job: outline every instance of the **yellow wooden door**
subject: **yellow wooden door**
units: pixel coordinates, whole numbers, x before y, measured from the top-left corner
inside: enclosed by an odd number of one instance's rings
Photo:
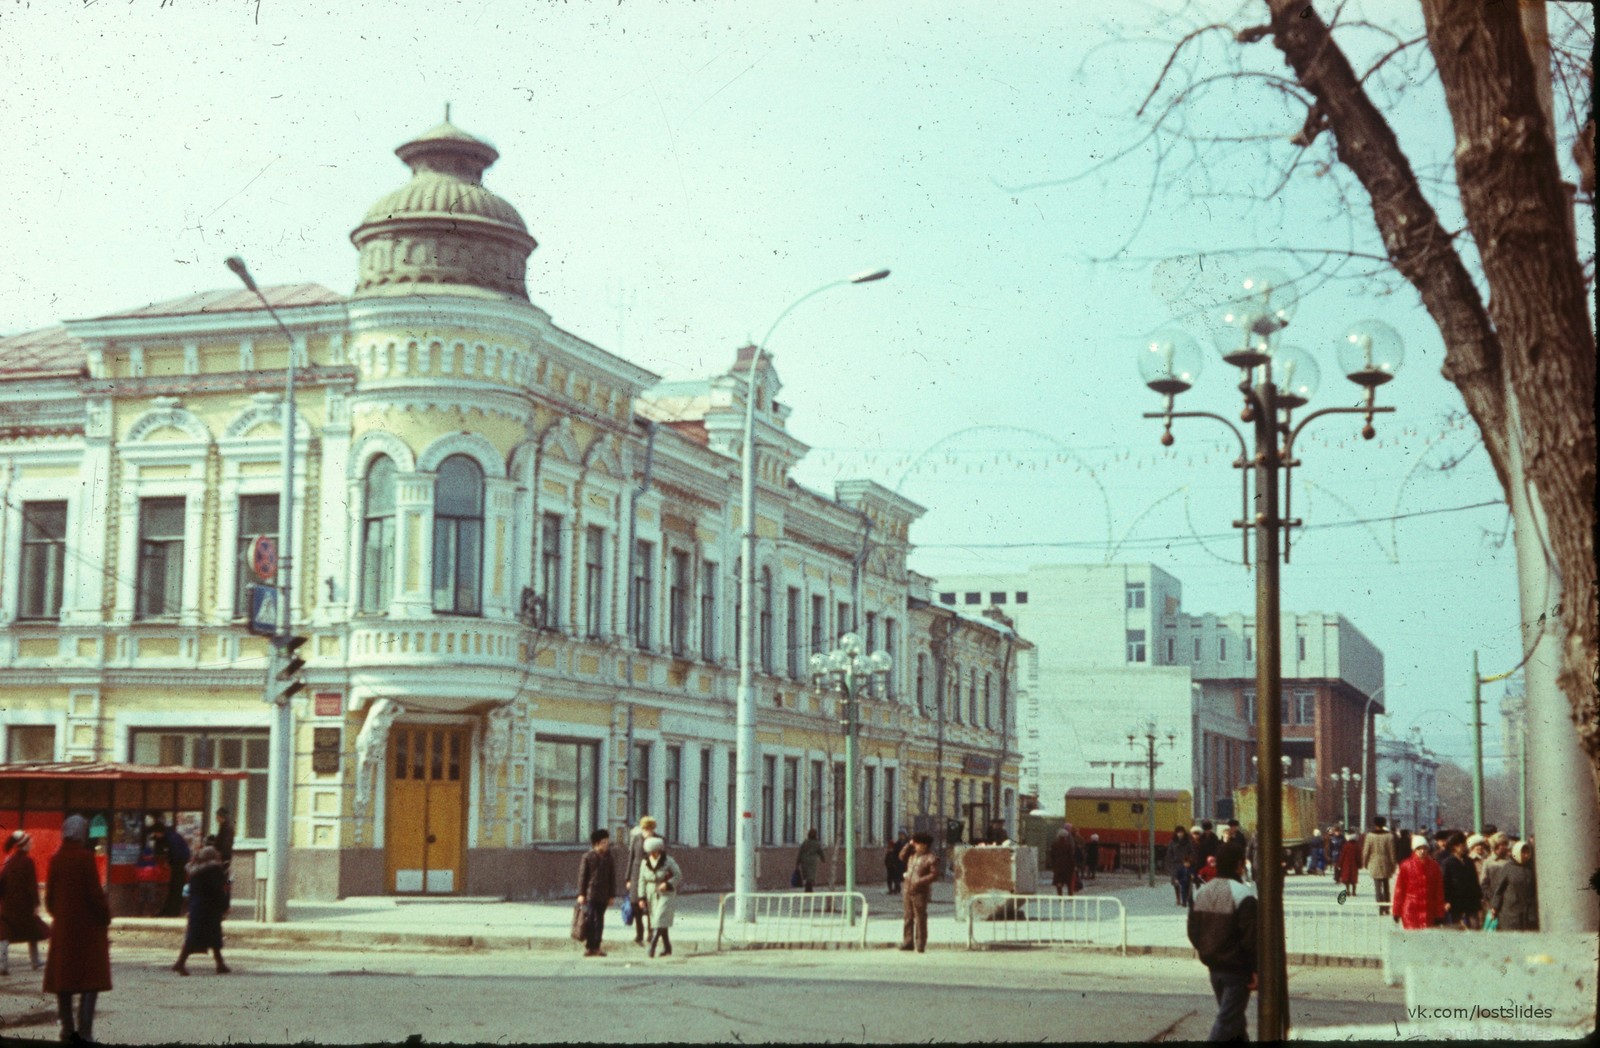
[[[398,726],[390,732],[389,786],[386,811],[386,850],[389,890],[402,893],[453,893],[459,889],[463,874],[467,733],[458,728]]]

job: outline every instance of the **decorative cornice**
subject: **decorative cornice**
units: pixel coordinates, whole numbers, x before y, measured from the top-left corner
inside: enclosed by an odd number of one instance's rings
[[[130,399],[139,399],[162,395],[200,395],[216,393],[269,392],[283,390],[285,382],[285,369],[259,371],[133,378],[126,377],[84,380],[81,389],[83,396],[108,396]],[[353,367],[344,366],[326,367],[296,368],[296,387],[304,388],[337,385],[353,385],[359,376]]]

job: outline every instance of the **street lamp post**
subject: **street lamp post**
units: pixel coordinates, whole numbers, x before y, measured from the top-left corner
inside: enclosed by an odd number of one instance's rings
[[[269,736],[268,817],[268,853],[265,916],[270,923],[287,920],[287,888],[288,854],[291,843],[291,779],[293,772],[293,713],[288,695],[271,693],[279,651],[287,653],[292,631],[291,585],[295,488],[296,370],[294,337],[256,284],[242,258],[235,256],[226,259],[226,266],[256,295],[287,341],[283,428],[282,487],[279,503],[279,556],[276,576],[279,618],[272,665],[269,670],[265,692],[274,707]]]
[[[1253,454],[1241,430],[1225,417],[1211,412],[1175,412],[1175,397],[1191,388],[1203,364],[1198,343],[1178,326],[1161,327],[1147,338],[1138,362],[1145,384],[1165,398],[1164,410],[1144,415],[1164,421],[1161,444],[1171,446],[1174,418],[1209,418],[1225,424],[1239,441],[1240,455],[1233,465],[1241,471],[1242,514],[1236,525],[1241,529],[1245,560],[1249,564],[1249,533],[1255,536],[1257,665],[1257,740],[1260,753],[1259,848],[1263,855],[1282,854],[1281,663],[1279,559],[1289,560],[1292,501],[1294,442],[1307,423],[1325,414],[1350,413],[1365,415],[1362,437],[1373,438],[1372,416],[1394,409],[1375,406],[1376,389],[1391,380],[1404,355],[1400,336],[1385,324],[1369,320],[1350,328],[1338,346],[1338,361],[1346,376],[1366,392],[1361,406],[1322,408],[1293,423],[1292,412],[1308,402],[1317,385],[1318,367],[1309,352],[1277,342],[1299,299],[1286,274],[1260,269],[1245,275],[1217,305],[1215,340],[1225,362],[1239,368],[1244,407],[1241,419],[1253,429]],[[1263,1040],[1285,1040],[1289,1031],[1281,866],[1269,861],[1262,870],[1258,929],[1260,976],[1258,1036]],[[1283,517],[1279,509],[1279,473],[1284,479]]]
[[[845,887],[845,910],[849,923],[854,922],[853,895],[856,889],[855,849],[856,831],[856,779],[858,703],[861,694],[868,692],[886,678],[892,667],[892,658],[882,650],[864,653],[860,639],[855,633],[847,633],[840,637],[838,648],[826,653],[813,653],[807,663],[815,692],[838,691],[843,695],[842,725],[845,735]]]
[[[1353,772],[1346,766],[1341,768],[1341,771],[1330,776],[1332,780],[1341,783],[1341,792],[1343,812],[1343,826],[1347,833],[1351,829],[1349,821],[1349,787],[1354,782],[1359,789],[1362,779],[1362,775],[1359,771]]]
[[[1384,790],[1389,798],[1389,819],[1391,826],[1391,831],[1396,825],[1396,807],[1398,796],[1401,791],[1400,778],[1392,776]]]
[[[1139,748],[1138,740],[1143,737],[1148,778],[1149,848],[1147,862],[1148,886],[1155,886],[1156,820],[1155,773],[1161,762],[1155,760],[1159,734],[1155,722],[1151,719],[1144,726],[1130,729],[1127,734],[1129,746],[1137,753]],[[1166,732],[1165,746],[1172,749],[1176,744],[1176,733]]]
[[[737,810],[734,875],[735,915],[738,920],[753,921],[755,914],[749,900],[757,889],[755,863],[756,837],[753,815],[756,793],[756,697],[753,683],[755,634],[754,566],[756,539],[755,500],[755,444],[754,427],[757,375],[767,342],[782,321],[799,305],[822,292],[845,285],[869,283],[886,278],[890,270],[880,269],[823,284],[794,301],[780,313],[754,350],[749,362],[743,426],[741,460],[742,559],[740,571],[739,673],[736,703],[736,759],[735,804]]]
[[[1369,776],[1369,781],[1375,781],[1375,771],[1368,765],[1371,749],[1370,744],[1374,729],[1368,718],[1372,704],[1385,690],[1385,685],[1380,685],[1368,698],[1361,721],[1363,738],[1361,772]],[[1360,827],[1364,833],[1369,826],[1367,803],[1367,792],[1364,788],[1360,793]]]

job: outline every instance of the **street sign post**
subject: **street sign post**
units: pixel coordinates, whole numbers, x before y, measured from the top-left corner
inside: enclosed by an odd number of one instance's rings
[[[251,585],[249,592],[249,608],[248,629],[250,633],[262,636],[274,636],[279,632],[280,616],[279,596],[280,590],[276,587],[268,585]]]

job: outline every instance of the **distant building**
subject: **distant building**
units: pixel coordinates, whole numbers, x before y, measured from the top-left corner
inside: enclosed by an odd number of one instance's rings
[[[1377,760],[1375,772],[1378,801],[1376,812],[1388,818],[1390,828],[1427,829],[1438,825],[1440,813],[1437,789],[1437,771],[1441,763],[1414,732],[1409,738],[1399,738],[1392,735],[1386,719],[1377,737]]]
[[[1254,781],[1256,664],[1254,616],[1185,613],[1180,580],[1151,564],[1067,565],[1036,565],[1025,573],[945,577],[935,585],[939,602],[966,610],[991,606],[1004,608],[1037,647],[1024,663],[1022,790],[1037,794],[1044,809],[1055,812],[1067,787],[1143,786],[1149,781],[1142,741],[1127,739],[1153,721],[1160,736],[1174,735],[1174,746],[1159,750],[1156,787],[1192,791],[1198,817],[1229,818],[1234,788]],[[1372,758],[1370,738],[1364,754],[1361,732],[1382,712],[1383,655],[1342,615],[1285,613],[1282,618],[1283,753],[1290,758],[1288,779],[1317,789],[1318,821],[1329,824],[1343,818],[1342,790],[1329,777],[1344,766],[1356,770]],[[1352,821],[1360,809],[1358,791],[1350,786]],[[1370,776],[1364,776],[1370,813],[1374,797]]]

